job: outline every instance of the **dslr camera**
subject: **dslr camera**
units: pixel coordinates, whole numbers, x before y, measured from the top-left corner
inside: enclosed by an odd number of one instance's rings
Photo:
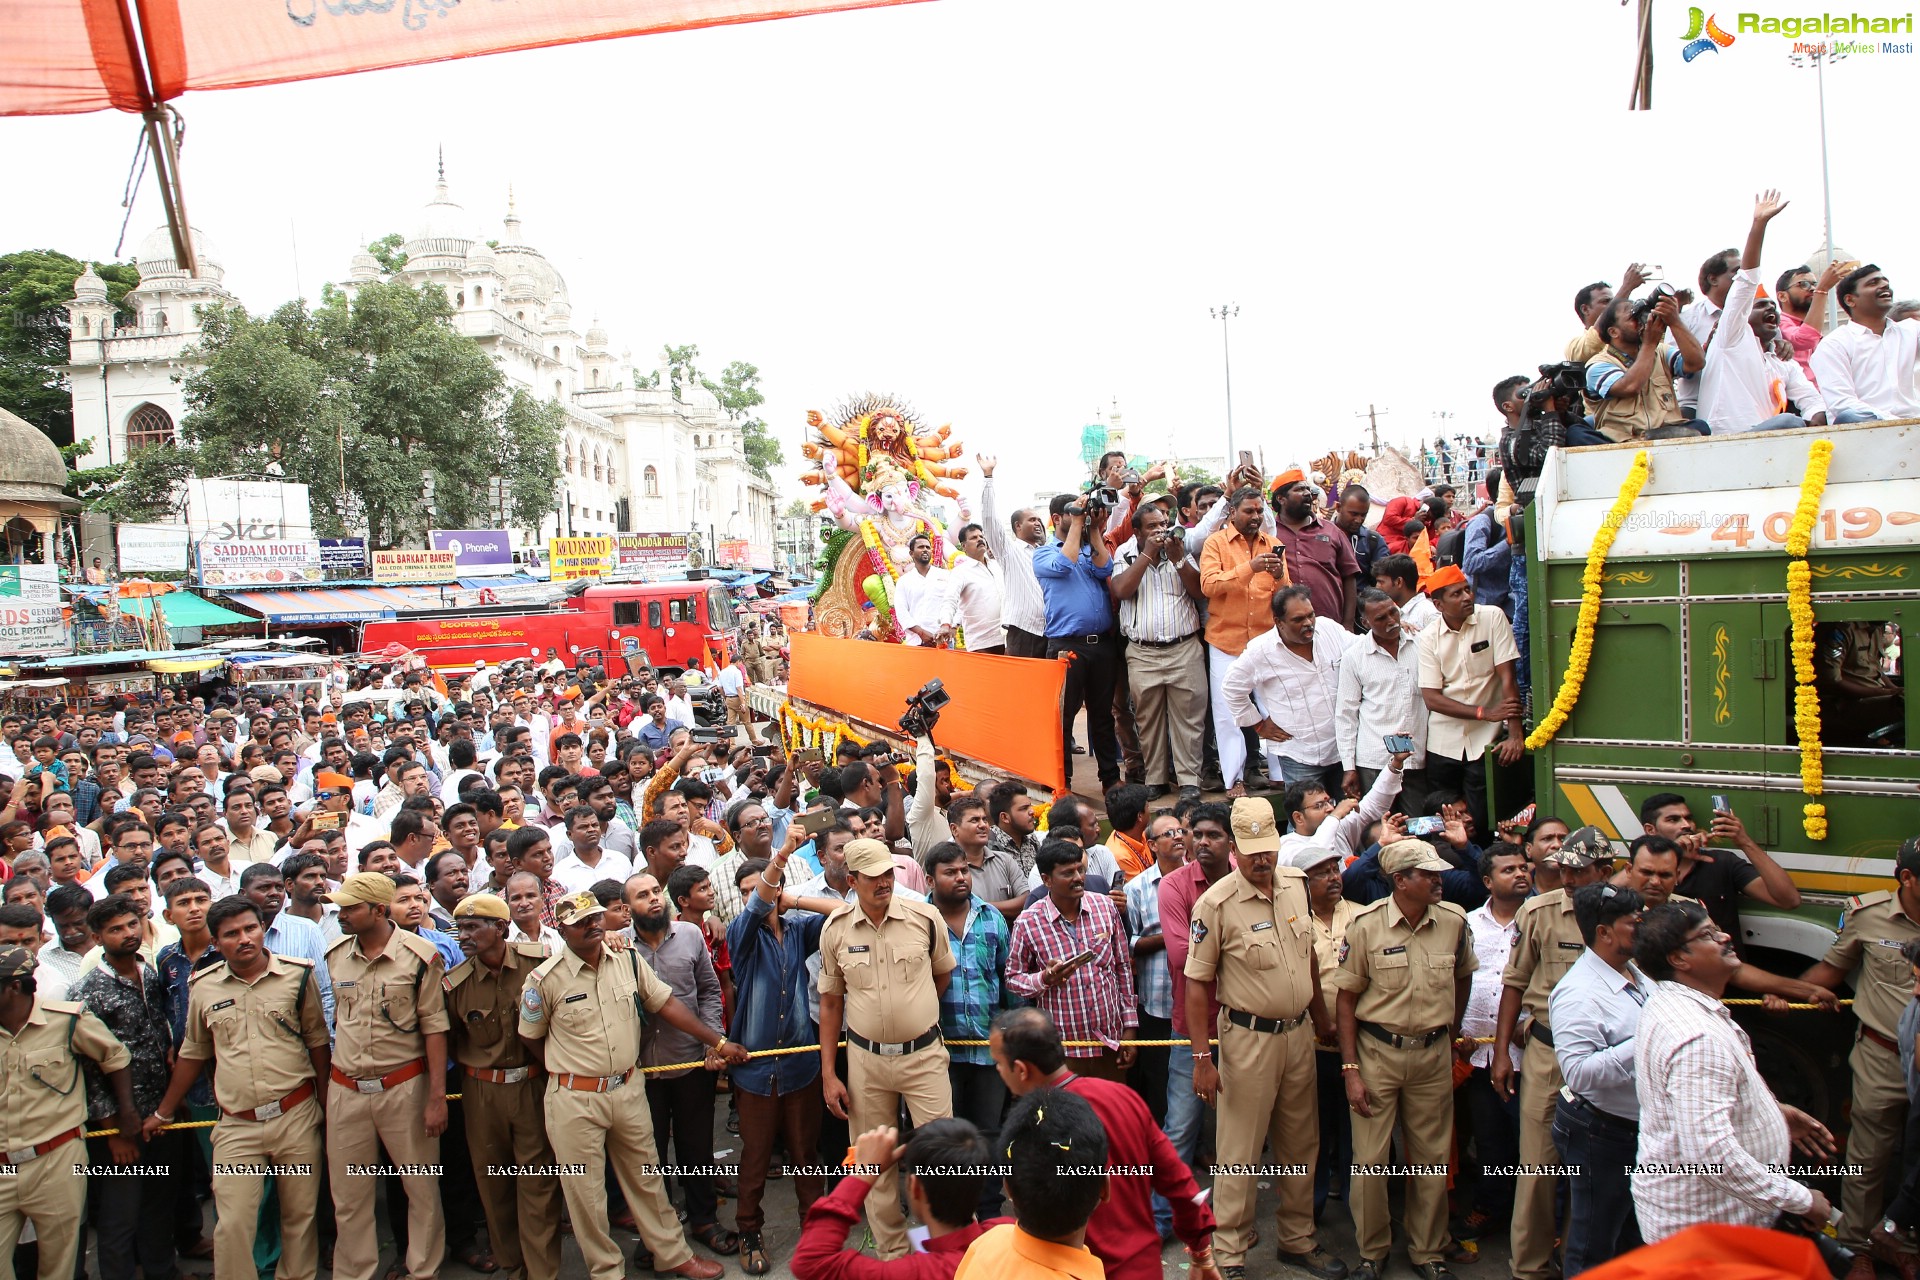
[[[1537,366],[1541,377],[1528,391],[1520,423],[1504,432],[1498,447],[1503,474],[1514,491],[1518,509],[1530,505],[1549,449],[1565,446],[1567,428],[1584,420],[1585,365],[1573,360]]]
[[[1121,503],[1121,497],[1118,491],[1111,486],[1094,486],[1080,500],[1065,507],[1064,513],[1071,516],[1097,516],[1111,511]]]
[[[935,679],[928,682],[906,700],[906,711],[897,721],[901,730],[911,736],[930,736],[942,710],[951,701],[951,695],[944,689],[943,680]]]

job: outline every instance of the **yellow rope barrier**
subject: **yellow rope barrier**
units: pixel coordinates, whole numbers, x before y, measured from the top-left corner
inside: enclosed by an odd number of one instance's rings
[[[811,1044],[750,1052],[749,1058],[767,1058],[819,1052],[819,1046]],[[1193,1043],[1189,1037],[1127,1041],[1134,1048],[1187,1046]],[[691,1062],[637,1068],[640,1074],[674,1072],[704,1067],[705,1060]],[[162,1131],[191,1130],[215,1127],[218,1120],[174,1122],[164,1126]],[[949,1047],[988,1047],[991,1041],[983,1039],[947,1039],[942,1042]],[[1062,1041],[1062,1048],[1104,1048],[1109,1047],[1102,1041]],[[1761,1006],[1764,1002],[1760,998],[1723,999],[1722,1004],[1730,1006]],[[117,1128],[86,1131],[87,1138],[114,1136],[120,1132]],[[1825,1005],[1793,1003],[1787,1007],[1794,1010],[1824,1010]],[[1477,1044],[1494,1044],[1494,1037],[1476,1037],[1471,1040]],[[448,1100],[458,1100],[463,1096],[457,1092],[445,1095]],[[1838,1005],[1852,1006],[1852,999],[1841,999]],[[1333,1052],[1337,1050],[1321,1047],[1321,1052]],[[1209,1040],[1209,1045],[1218,1045],[1218,1040]],[[838,1047],[845,1047],[846,1041],[840,1041]]]

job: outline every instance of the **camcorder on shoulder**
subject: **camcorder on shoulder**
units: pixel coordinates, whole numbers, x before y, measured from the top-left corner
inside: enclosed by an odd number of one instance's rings
[[[951,700],[951,696],[944,688],[943,681],[934,678],[906,700],[907,711],[897,721],[901,730],[911,736],[930,736],[942,710]]]

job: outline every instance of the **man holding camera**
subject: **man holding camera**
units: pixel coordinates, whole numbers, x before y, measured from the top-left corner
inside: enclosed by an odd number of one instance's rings
[[[1113,563],[1101,529],[1108,516],[1096,495],[1059,494],[1048,504],[1055,539],[1034,549],[1031,561],[1045,601],[1047,658],[1054,659],[1064,652],[1073,655],[1067,665],[1062,704],[1063,739],[1072,741],[1074,719],[1085,705],[1089,746],[1096,759],[1099,785],[1103,792],[1121,780],[1113,713],[1114,693],[1122,660],[1107,591]]]
[[[1659,427],[1685,423],[1674,383],[1683,376],[1699,373],[1706,361],[1699,341],[1680,319],[1676,296],[1662,284],[1649,297],[1636,302],[1618,295],[1595,323],[1607,345],[1587,364],[1586,395],[1596,405],[1593,430],[1608,443],[1642,438]],[[1593,443],[1578,432],[1569,429],[1569,444]],[[1662,340],[1670,333],[1678,349],[1664,346]],[[1690,424],[1704,435],[1707,424],[1697,420]]]
[[[1131,519],[1134,538],[1120,548],[1120,568],[1107,583],[1127,640],[1126,661],[1148,785],[1167,791],[1177,779],[1183,797],[1198,797],[1201,744],[1206,713],[1206,671],[1199,635],[1201,624],[1197,604],[1203,597],[1198,566],[1187,545],[1184,528],[1172,522],[1158,503],[1136,507]]]

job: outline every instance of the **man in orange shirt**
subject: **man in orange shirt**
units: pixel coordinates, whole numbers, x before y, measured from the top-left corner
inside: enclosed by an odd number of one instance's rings
[[[1230,497],[1231,512],[1227,525],[1207,538],[1200,557],[1202,587],[1209,601],[1206,637],[1209,648],[1209,684],[1222,776],[1230,798],[1246,795],[1242,776],[1246,761],[1245,738],[1221,685],[1228,667],[1253,637],[1273,627],[1269,604],[1275,590],[1290,583],[1282,549],[1272,535],[1262,530],[1263,496],[1257,487],[1241,486]]]
[[[996,1143],[995,1157],[1003,1157],[1007,1167],[1006,1188],[1016,1213],[1016,1223],[996,1226],[973,1241],[960,1263],[953,1280],[1105,1280],[1104,1264],[1084,1245],[1087,1225],[1095,1209],[1106,1197],[1108,1143],[1099,1119],[1089,1102],[1063,1089],[1046,1087],[1016,1099]],[[1195,1271],[1211,1267],[1210,1251],[1204,1264],[1195,1260]]]

